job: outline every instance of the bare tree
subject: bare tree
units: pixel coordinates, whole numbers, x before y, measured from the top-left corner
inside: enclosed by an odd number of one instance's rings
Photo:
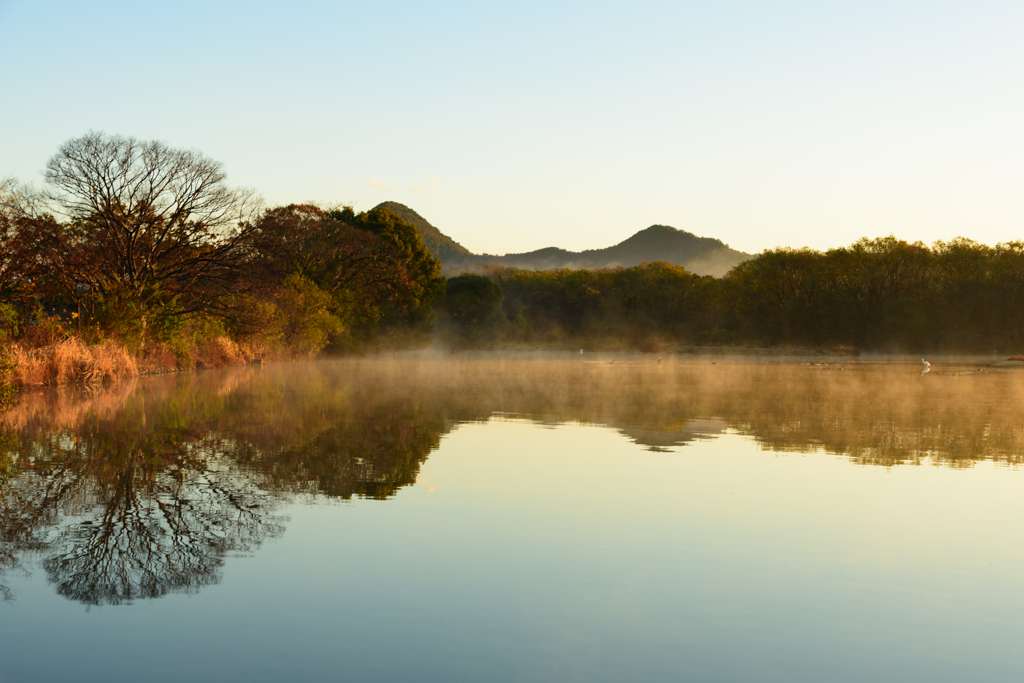
[[[44,213],[44,195],[37,187],[18,181],[15,177],[0,178],[0,215],[12,220],[19,217],[36,217]]]
[[[39,249],[33,238],[38,232],[37,227],[42,223],[53,220],[42,212],[43,197],[36,189],[18,182],[12,178],[0,179],[0,303],[8,303],[25,299],[33,290],[35,281],[46,269]]]
[[[237,268],[241,249],[260,201],[252,191],[227,188],[222,165],[193,150],[176,150],[162,143],[94,132],[64,143],[46,166],[47,197],[56,213],[69,221],[50,242],[54,273],[65,291],[77,301],[87,292],[90,299],[117,302],[127,301],[139,305],[141,315],[185,315],[212,307]]]

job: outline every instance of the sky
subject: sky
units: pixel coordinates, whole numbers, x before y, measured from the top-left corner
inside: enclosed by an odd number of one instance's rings
[[[928,243],[964,236],[989,244],[1024,238],[1024,2],[815,1],[625,2],[320,2],[315,0],[148,3],[117,1],[0,0],[0,64],[4,65],[4,99],[0,112],[0,175],[41,184],[41,171],[61,143],[95,129],[195,149],[224,164],[230,184],[256,188],[271,205],[310,201],[351,204],[362,211],[388,199],[406,204],[473,252],[506,253],[555,246],[576,250],[609,246],[654,223],[713,237],[749,254],[780,246],[829,248],[888,234]]]

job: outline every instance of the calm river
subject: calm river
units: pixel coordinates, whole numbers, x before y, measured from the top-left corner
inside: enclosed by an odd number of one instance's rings
[[[644,356],[551,359],[339,360],[164,376],[97,391],[29,394],[0,424],[0,683],[51,681],[814,681],[1024,681],[1024,374],[1009,365],[937,363],[922,377],[920,363],[673,361]]]

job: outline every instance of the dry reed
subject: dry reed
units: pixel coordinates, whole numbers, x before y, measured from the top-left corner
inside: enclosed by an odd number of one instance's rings
[[[24,386],[79,384],[91,384],[121,381],[139,374],[137,363],[125,347],[110,340],[90,347],[75,338],[69,338],[50,345],[34,349],[27,349],[17,344],[11,346],[11,356],[14,363],[11,379]]]

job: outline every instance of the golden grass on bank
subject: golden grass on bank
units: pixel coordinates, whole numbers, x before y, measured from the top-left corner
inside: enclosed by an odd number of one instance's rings
[[[235,341],[224,335],[204,340],[198,343],[193,342],[173,348],[165,343],[155,343],[148,347],[145,356],[140,363],[140,374],[158,374],[179,370],[197,368],[216,368],[228,366],[243,365],[262,358],[267,354],[263,349],[255,348],[250,344]]]
[[[218,336],[186,349],[184,354],[175,352],[165,344],[152,344],[142,359],[135,358],[124,345],[109,340],[99,344],[89,345],[74,337],[43,346],[33,347],[22,344],[13,344],[7,349],[14,366],[8,379],[24,387],[80,384],[89,385],[120,381],[141,375],[160,374],[188,368],[213,368],[241,365],[272,357],[270,350],[250,343],[238,343],[225,336]]]
[[[245,364],[248,360],[238,344],[226,336],[219,336],[205,343],[200,349],[195,363],[200,367],[218,367]]]
[[[90,347],[73,337],[50,345],[34,349],[27,349],[17,344],[11,346],[11,356],[14,363],[12,378],[23,386],[41,385],[92,384],[108,381],[120,381],[140,374],[135,360],[122,345],[109,341]]]

